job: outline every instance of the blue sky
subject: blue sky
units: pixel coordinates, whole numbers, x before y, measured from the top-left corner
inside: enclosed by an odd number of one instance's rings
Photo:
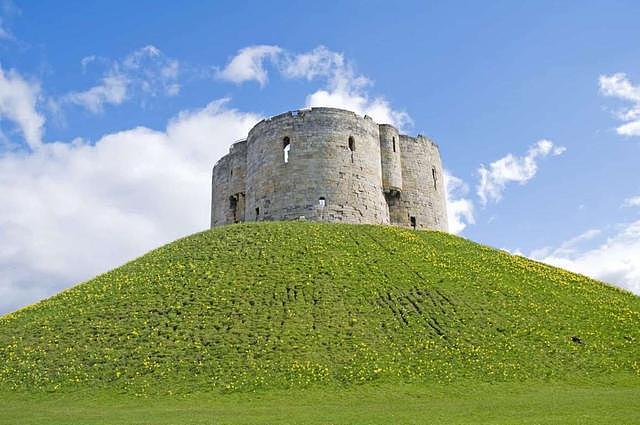
[[[0,1],[0,263],[0,314],[45,297],[176,238],[208,227],[209,175],[212,164],[261,117],[312,105],[343,106],[398,125],[409,134],[424,133],[439,143],[449,177],[451,228],[470,239],[594,276],[640,294],[640,4],[631,1],[581,2],[345,2],[332,6],[319,2],[183,2],[165,5],[149,1],[65,2],[64,9],[51,3]]]

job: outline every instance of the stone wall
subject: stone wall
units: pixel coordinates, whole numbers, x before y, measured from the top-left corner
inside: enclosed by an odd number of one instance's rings
[[[213,169],[212,178],[212,198],[211,227],[219,225],[241,222],[246,220],[245,198],[247,146],[246,141],[240,141],[231,146],[229,154],[220,159]]]
[[[352,112],[328,108],[314,108],[307,111],[283,114],[258,123],[249,133],[247,141],[247,211],[249,220],[280,220],[295,219],[302,216],[315,220],[343,221],[353,223],[389,223],[389,218],[381,186],[381,168],[378,125],[368,118],[359,117]],[[289,140],[290,148],[288,162],[284,162],[283,151],[285,140]]]
[[[233,144],[228,155],[220,159],[213,169],[211,227],[240,221],[305,219],[354,223],[393,224],[411,226],[415,217],[415,228],[429,228],[446,230],[446,210],[440,158],[437,146],[422,136],[415,138],[402,135],[391,125],[379,125],[367,116],[361,117],[349,111],[331,108],[314,108],[283,114],[261,121],[251,129],[246,140]]]
[[[446,210],[446,199],[443,178],[443,173],[438,146],[424,136],[412,137],[400,134],[400,150],[401,154],[403,186],[397,209],[401,210],[404,215],[398,224],[423,229],[435,229],[447,231]]]

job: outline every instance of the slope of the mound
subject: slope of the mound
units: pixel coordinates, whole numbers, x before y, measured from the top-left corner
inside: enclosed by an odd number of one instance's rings
[[[466,377],[483,381],[541,379],[640,371],[640,298],[590,279],[438,232],[416,232],[392,227],[340,225],[289,222],[235,225],[204,232],[173,242],[125,265],[35,305],[0,318],[0,383],[4,388],[58,390],[107,386],[133,392],[225,390],[363,382],[374,380],[448,381]]]

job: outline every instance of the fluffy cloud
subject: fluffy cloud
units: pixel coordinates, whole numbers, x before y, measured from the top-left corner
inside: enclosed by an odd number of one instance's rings
[[[615,113],[616,117],[625,123],[616,128],[617,134],[628,136],[640,136],[640,86],[634,86],[625,73],[618,73],[610,75],[600,75],[599,80],[600,91],[604,96],[613,97],[625,101],[630,102],[630,106],[625,107]]]
[[[618,225],[613,232],[601,242],[593,244],[595,238],[602,235],[602,230],[592,229],[562,244],[557,249],[547,248],[537,250],[531,253],[530,257],[543,262],[580,273],[603,281],[612,283],[640,295],[640,233],[640,220],[630,223]],[[591,242],[591,246],[584,247],[586,242]]]
[[[322,106],[348,109],[363,115],[369,115],[378,122],[394,124],[401,129],[405,126],[411,124],[411,119],[406,112],[394,110],[384,97],[371,97],[366,90],[372,84],[369,79],[355,72],[352,65],[347,62],[342,54],[331,51],[322,45],[308,52],[296,54],[276,46],[259,45],[242,48],[222,70],[217,72],[218,78],[238,83],[249,81],[256,81],[263,86],[268,80],[268,73],[265,67],[267,59],[284,78],[303,78],[308,80],[321,79],[325,80],[325,87],[307,96],[304,107]]]
[[[631,101],[636,103],[640,102],[640,87],[633,85],[629,80],[626,74],[622,73],[617,73],[609,76],[602,74],[599,78],[600,89],[603,95],[616,97],[625,100]]]
[[[474,205],[472,201],[465,197],[469,190],[464,181],[454,176],[445,170],[444,176],[446,191],[448,226],[449,232],[456,234],[461,233],[469,224],[475,224],[474,213]]]
[[[106,135],[93,143],[79,139],[69,143],[45,143],[33,152],[8,152],[0,156],[0,235],[0,294],[0,313],[52,294],[67,286],[114,267],[161,244],[209,227],[210,173],[212,164],[227,151],[230,141],[243,137],[261,117],[227,108],[223,99],[196,110],[182,112],[169,122],[164,132],[141,127]]]
[[[310,107],[319,106],[340,108],[350,110],[362,115],[370,115],[377,123],[386,123],[393,124],[401,130],[412,123],[410,117],[406,112],[394,110],[390,105],[389,102],[382,97],[377,97],[371,98],[367,93],[365,89],[366,84],[363,83],[361,78],[355,78],[350,74],[340,75],[330,81],[328,88],[319,90],[307,96],[305,106]]]
[[[640,207],[640,196],[633,196],[635,197],[631,197],[624,200],[622,206],[625,207]]]
[[[94,113],[100,113],[106,104],[119,105],[135,94],[151,96],[165,95],[172,96],[179,93],[180,87],[177,81],[179,70],[179,61],[167,57],[157,48],[149,45],[134,51],[120,61],[115,61],[110,65],[98,84],[86,90],[68,93],[57,101],[52,109],[59,109],[59,104],[75,104],[81,106]],[[97,56],[93,55],[82,59],[81,64],[84,71],[87,65],[98,60]]]
[[[38,147],[41,143],[43,128],[45,121],[44,117],[37,111],[36,107],[40,91],[39,84],[27,81],[14,70],[10,70],[6,72],[0,67],[0,123],[4,119],[13,123],[20,131],[25,141],[32,149]]]
[[[79,92],[74,92],[70,93],[64,97],[63,102],[68,102],[82,106],[94,113],[102,112],[104,104],[111,104],[116,105],[121,104],[126,98],[129,81],[123,74],[114,73],[103,77],[101,83],[85,91]]]
[[[241,83],[256,80],[262,87],[268,80],[268,75],[264,65],[265,59],[276,59],[282,51],[281,47],[266,45],[258,45],[256,46],[251,46],[241,49],[237,53],[223,69],[217,72],[218,78],[236,83]]]
[[[480,181],[477,187],[477,193],[483,206],[490,201],[498,202],[501,198],[507,184],[513,182],[525,184],[536,175],[538,168],[538,160],[550,155],[555,156],[563,154],[567,150],[563,147],[554,145],[550,140],[540,140],[530,147],[525,156],[519,157],[510,154],[493,162],[486,167],[483,163],[478,170]]]
[[[324,77],[331,76],[336,70],[345,68],[345,60],[342,54],[331,51],[324,46],[319,46],[311,51],[305,53],[297,54],[286,53],[282,59],[279,66],[281,73],[288,78],[304,78],[308,80],[312,80],[319,77]]]

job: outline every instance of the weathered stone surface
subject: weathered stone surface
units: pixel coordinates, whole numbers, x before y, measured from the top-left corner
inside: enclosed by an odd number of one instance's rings
[[[446,209],[442,166],[438,146],[424,136],[413,137],[402,135],[391,125],[375,123],[369,116],[361,117],[350,111],[331,108],[312,108],[283,114],[261,121],[251,129],[246,140],[233,144],[228,155],[220,159],[213,168],[211,227],[243,221],[305,219],[354,223],[392,224],[410,227],[447,230]],[[288,144],[288,157],[285,161],[285,148]]]

